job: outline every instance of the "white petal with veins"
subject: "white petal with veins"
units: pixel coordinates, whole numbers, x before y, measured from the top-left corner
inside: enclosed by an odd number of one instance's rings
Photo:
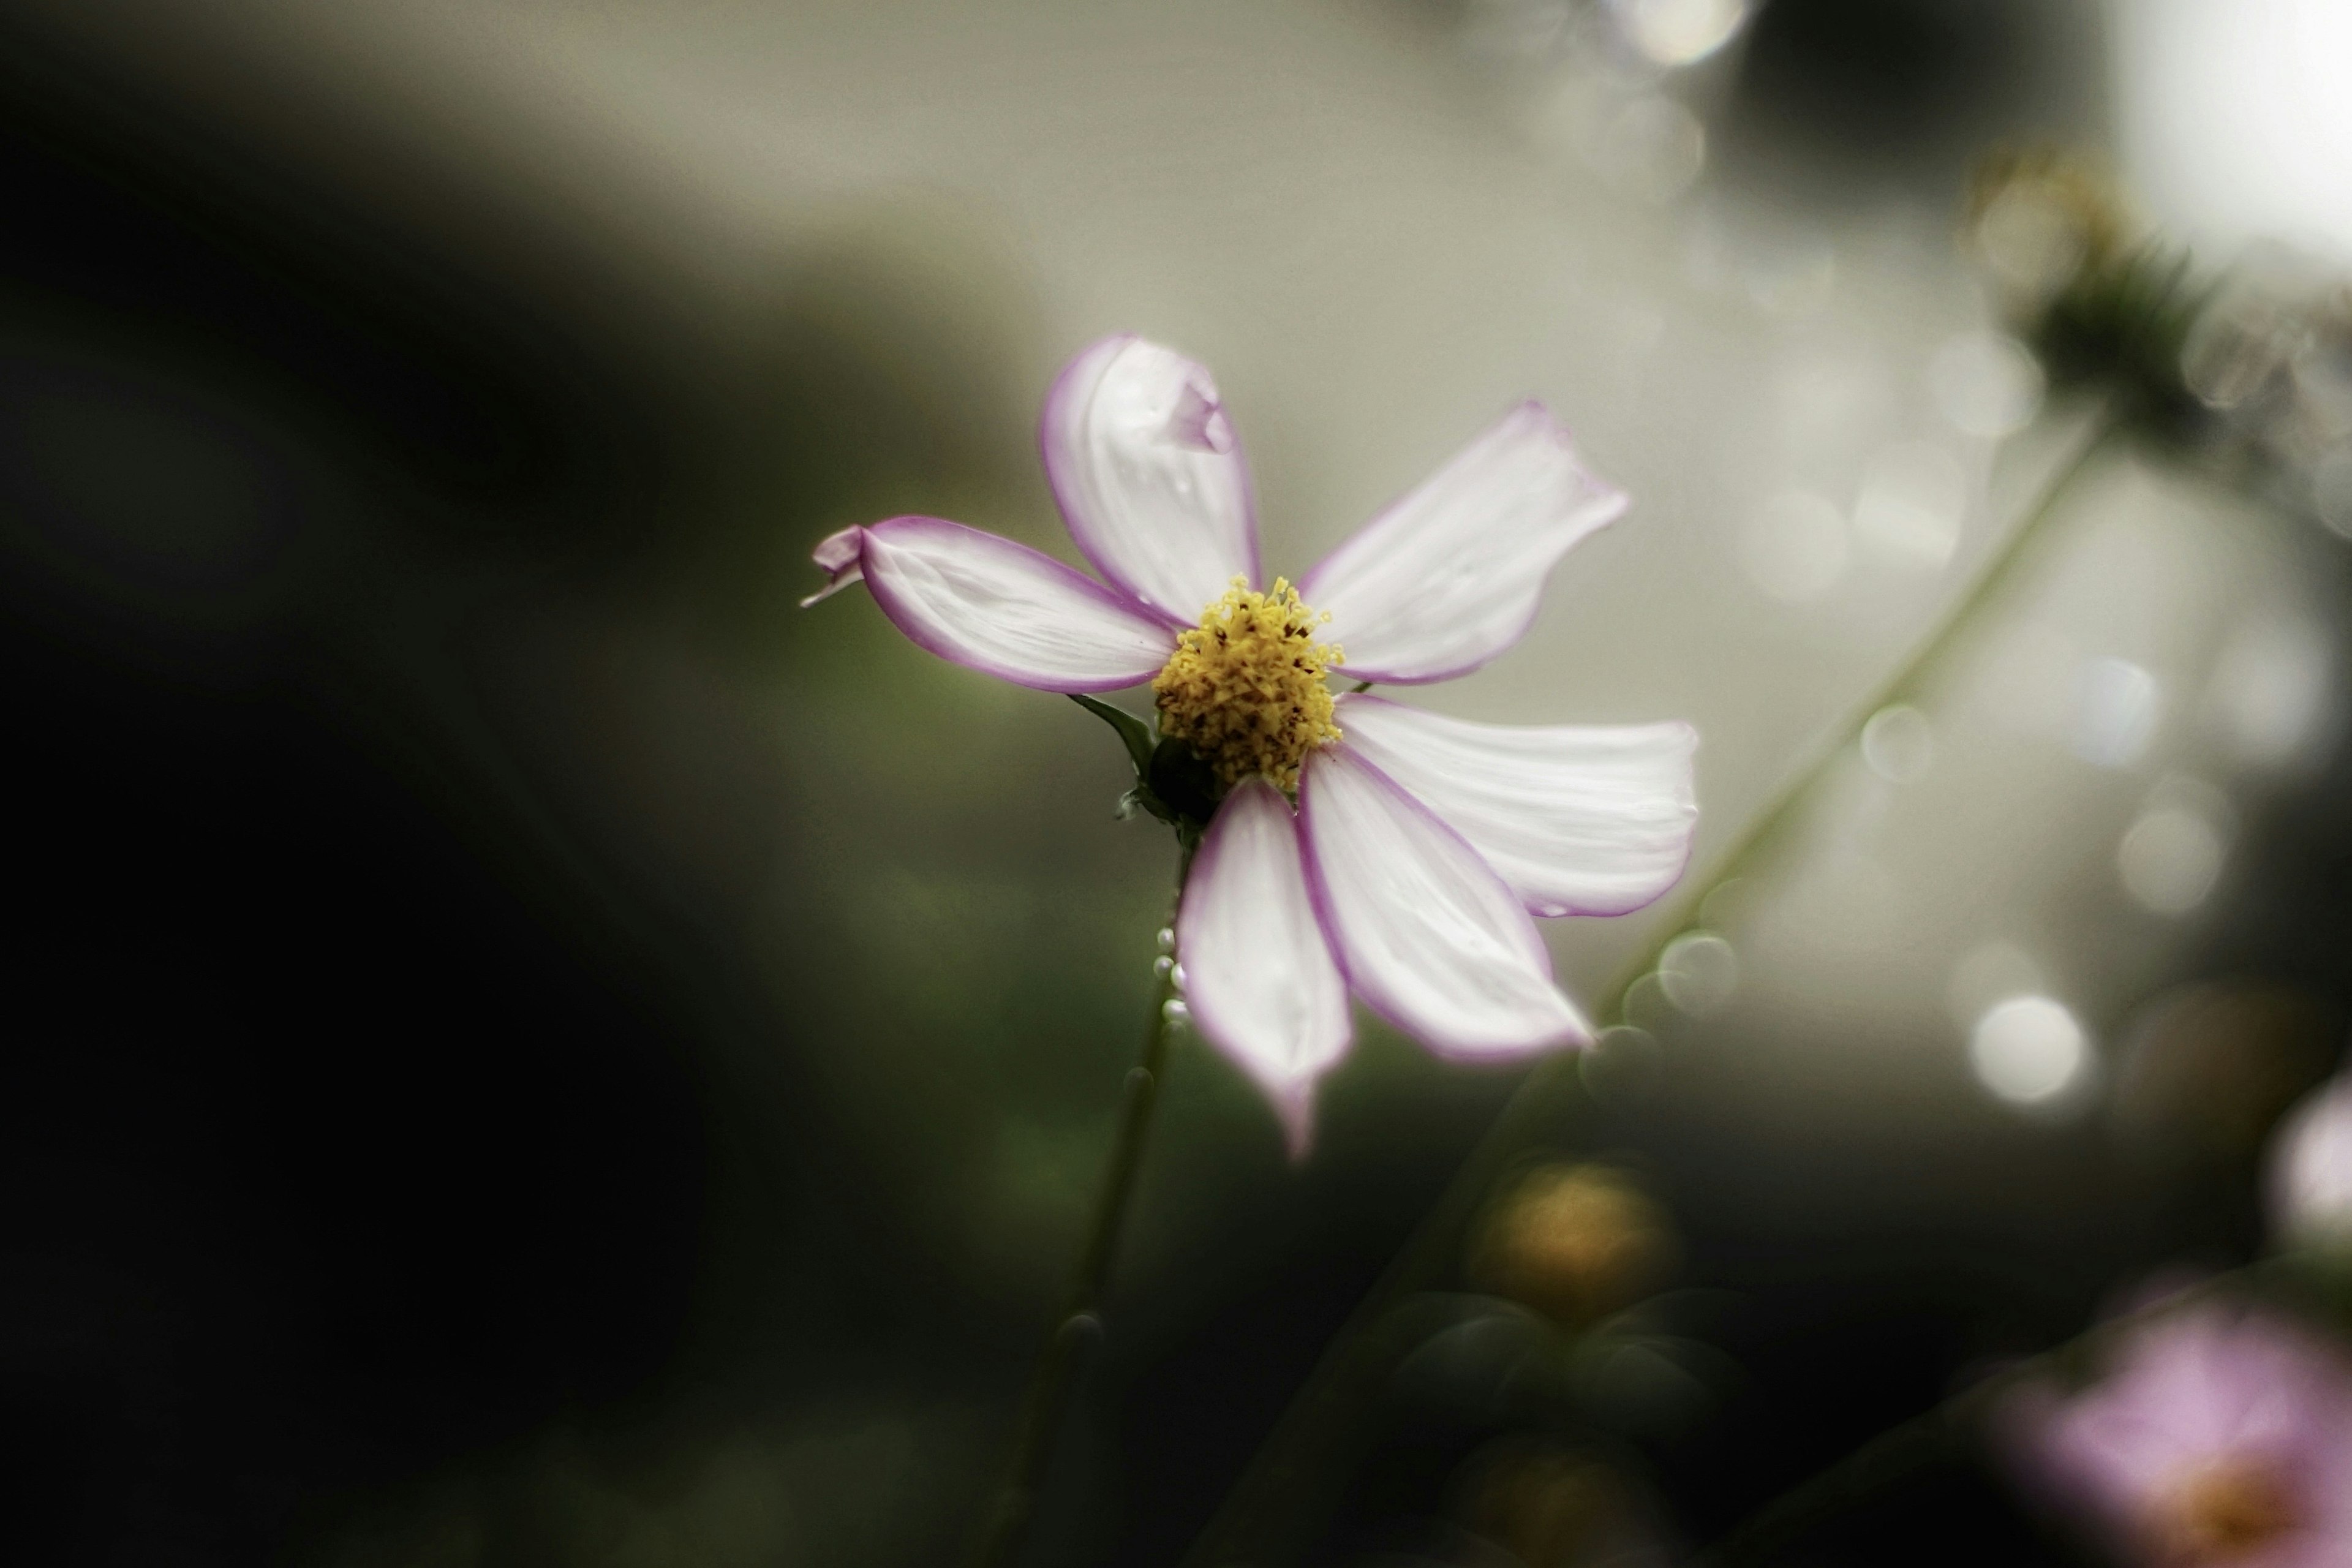
[[[1686,864],[1697,816],[1692,775],[1697,731],[1681,721],[1626,726],[1523,727],[1489,725],[1444,717],[1375,697],[1352,694],[1339,699],[1334,718],[1348,743],[1462,835],[1537,916],[1615,915],[1641,908],[1677,881]]]
[[[1105,577],[1181,627],[1192,626],[1238,575],[1258,584],[1257,542],[1246,464],[1207,369],[1165,347],[1129,335],[1103,340],[1077,355],[1062,373],[1047,397],[1039,433],[1049,481],[1076,543]]]
[[[1219,807],[1188,877],[1178,924],[1178,953],[1185,969],[1187,1002],[1203,1036],[1246,1071],[1268,1095],[1282,1120],[1294,1157],[1303,1156],[1309,1138],[1314,1082],[1345,1055],[1352,1039],[1345,986],[1310,901],[1292,810],[1279,792],[1261,778],[1239,784]]]
[[[1326,637],[1344,647],[1348,676],[1398,684],[1426,683],[1465,674],[1515,645],[1535,618],[1547,574],[1569,548],[1623,513],[1628,499],[1583,468],[1566,433],[1539,403],[1525,403],[1471,443],[1423,485],[1395,502],[1342,543],[1298,584],[1307,603],[1332,616]]]
[[[1301,836],[1318,909],[1350,984],[1374,1008],[1442,1054],[1465,1058],[1498,1058],[1591,1038],[1588,1025],[1552,983],[1549,952],[1519,898],[1461,837],[1344,742],[1311,752],[1301,776]]]
[[[1014,542],[940,519],[911,516],[890,519],[863,530],[863,575],[877,604],[908,638],[936,655],[1022,685],[1059,692],[1109,690],[1138,684],[1156,674],[1173,650],[1173,633],[1139,606],[1066,565]]]

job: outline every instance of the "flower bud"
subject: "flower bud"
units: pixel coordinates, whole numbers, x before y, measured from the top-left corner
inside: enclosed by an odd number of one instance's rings
[[[1523,1175],[1490,1212],[1473,1246],[1472,1275],[1486,1288],[1575,1327],[1596,1321],[1654,1291],[1672,1272],[1678,1250],[1668,1217],[1627,1172],[1600,1164],[1550,1164]]]
[[[1454,1482],[1460,1508],[1473,1530],[1529,1568],[1577,1568],[1589,1563],[1657,1560],[1643,1500],[1627,1478],[1594,1458],[1572,1450],[1507,1439],[1472,1458]]]

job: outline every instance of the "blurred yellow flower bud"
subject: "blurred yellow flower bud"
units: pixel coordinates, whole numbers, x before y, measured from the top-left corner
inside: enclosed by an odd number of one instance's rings
[[[1577,1568],[1585,1563],[1647,1559],[1645,1508],[1632,1484],[1613,1468],[1585,1455],[1555,1447],[1507,1440],[1485,1449],[1466,1463],[1455,1485],[1462,1515],[1473,1530],[1530,1568]]]
[[[1618,1310],[1656,1289],[1673,1271],[1679,1250],[1667,1215],[1626,1171],[1601,1164],[1551,1164],[1536,1168],[1518,1179],[1489,1212],[1473,1244],[1471,1274],[1484,1288],[1578,1327]]]
[[[1965,215],[1967,242],[2017,310],[2036,310],[2087,276],[2107,271],[2121,257],[2136,226],[2115,182],[2087,160],[2046,148],[2009,149],[1993,152],[1979,164],[1971,182]]]

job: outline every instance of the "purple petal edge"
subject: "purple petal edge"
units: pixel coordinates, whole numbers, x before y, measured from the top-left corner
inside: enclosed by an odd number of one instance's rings
[[[1458,1049],[1449,1042],[1431,1039],[1393,1015],[1363,987],[1351,967],[1345,944],[1340,941],[1311,830],[1307,826],[1312,816],[1311,772],[1302,769],[1298,812],[1301,823],[1300,844],[1309,898],[1329,950],[1351,993],[1388,1024],[1445,1059],[1489,1064],[1497,1058],[1491,1053]],[[1500,884],[1501,880],[1473,847],[1446,822],[1373,763],[1340,742],[1332,742],[1334,749],[1347,750],[1350,761],[1367,770],[1378,783],[1404,802],[1411,812],[1434,824],[1442,833],[1452,838]],[[1559,1047],[1588,1048],[1594,1043],[1593,1037],[1571,1028],[1558,1036],[1535,1042],[1528,1047],[1529,1054]],[[1549,952],[1538,935],[1541,972],[1548,984],[1558,984]],[[1512,903],[1518,905],[1517,894],[1510,894]],[[1314,753],[1307,759],[1311,769]]]
[[[855,526],[838,531],[821,541],[811,556],[814,563],[827,574],[827,585],[799,601],[800,607],[808,608],[863,580],[863,527]]]
[[[1675,889],[1688,874],[1696,854],[1696,821],[1685,838],[1681,863],[1672,879],[1654,894],[1622,904],[1570,908],[1524,904],[1532,917],[1544,920],[1580,918],[1618,918],[1652,907]],[[1335,719],[1345,734],[1344,714],[1349,706],[1362,703],[1407,709],[1411,706],[1368,692],[1345,692],[1335,699]],[[1657,722],[1675,726],[1690,736],[1695,750],[1702,738],[1696,725],[1685,721],[1662,721]],[[1444,822],[1444,814],[1404,791],[1432,815]],[[1350,747],[1350,754],[1377,771],[1377,766]]]
[[[1081,378],[1098,370],[1098,356],[1113,356],[1129,343],[1143,341],[1138,332],[1120,332],[1099,339],[1072,357],[1055,375],[1042,408],[1038,432],[1040,457],[1051,493],[1069,535],[1082,554],[1101,576],[1116,584],[1118,578],[1094,541],[1083,508],[1073,503],[1070,483],[1055,455],[1051,432],[1061,422]],[[1202,415],[1203,447],[1232,455],[1242,470],[1244,517],[1252,588],[1262,588],[1265,582],[1254,479],[1245,449],[1241,447],[1219,402]],[[1139,608],[1178,629],[1188,629],[1195,623],[1136,601]],[[1224,448],[1207,437],[1211,419],[1222,424],[1226,440]]]
[[[1517,416],[1528,416],[1540,421],[1553,439],[1607,498],[1598,503],[1609,509],[1608,514],[1584,531],[1574,543],[1580,543],[1623,518],[1633,503],[1630,493],[1593,473],[1579,457],[1571,430],[1538,398],[1523,399],[1487,431]],[[1348,678],[1406,687],[1440,683],[1475,672],[1517,646],[1540,615],[1544,595],[1539,591],[1527,614],[1504,642],[1492,652],[1436,672],[1406,675],[1353,665],[1342,666]],[[1429,481],[1424,478],[1392,497],[1297,580],[1299,595],[1308,605],[1315,603],[1316,579],[1325,566],[1349,548],[1362,534]],[[1544,571],[1546,589],[1551,574],[1569,552],[1564,549]]]
[[[1201,998],[1188,994],[1186,1000],[1202,1037],[1218,1054],[1242,1071],[1268,1100],[1283,1131],[1288,1157],[1295,1165],[1304,1163],[1312,1151],[1317,1079],[1284,1084],[1269,1083],[1245,1056],[1230,1048],[1219,1037],[1222,1032],[1212,1009]],[[1213,818],[1197,851],[1187,878],[1207,879],[1223,852],[1224,835],[1220,832],[1221,811]],[[1307,875],[1308,895],[1326,948],[1344,973],[1344,967],[1321,911],[1311,870]],[[1304,869],[1308,858],[1294,815],[1293,828]],[[1180,901],[1177,921],[1179,956],[1182,955],[1183,911]]]
[[[1026,688],[1060,693],[1120,690],[1149,680],[1157,668],[1084,682],[1041,683],[1027,672],[970,657],[941,643],[900,603],[884,581],[867,577],[866,585],[878,606],[908,640],[942,659]],[[885,531],[978,534],[1028,555],[1085,595],[1159,624],[1160,618],[1131,598],[1028,546],[947,520],[916,514],[889,518],[858,531],[866,535]]]

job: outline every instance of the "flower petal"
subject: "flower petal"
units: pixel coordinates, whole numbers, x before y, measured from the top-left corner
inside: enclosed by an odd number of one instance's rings
[[[1083,553],[1108,580],[1179,626],[1192,626],[1238,574],[1256,585],[1260,578],[1255,525],[1246,464],[1207,369],[1165,347],[1129,335],[1100,341],[1069,362],[1049,394],[1041,422],[1041,443],[1048,479],[1071,533]]]
[[[1250,1075],[1273,1100],[1295,1158],[1303,1157],[1309,1140],[1314,1082],[1346,1055],[1352,1038],[1345,985],[1309,898],[1292,809],[1277,790],[1261,778],[1237,785],[1217,810],[1195,858],[1185,888],[1178,924],[1178,952],[1185,970],[1185,995],[1202,1035]]]
[[[854,527],[836,531],[821,542],[812,555],[813,562],[827,574],[826,586],[799,601],[801,608],[807,608],[864,580],[863,564],[864,529]]]
[[[1444,1055],[1488,1058],[1591,1039],[1589,1026],[1552,983],[1549,952],[1519,899],[1462,837],[1344,742],[1310,752],[1301,777],[1301,837],[1317,908],[1350,984],[1373,1007]]]
[[[1652,901],[1677,881],[1687,863],[1697,818],[1691,766],[1698,734],[1681,722],[1602,727],[1520,727],[1481,724],[1438,715],[1375,697],[1349,694],[1335,703],[1335,718],[1348,744],[1459,832],[1537,916],[1621,915]]]
[[[1134,603],[1034,550],[985,532],[932,517],[898,517],[863,529],[860,558],[865,579],[878,605],[910,640],[940,657],[1021,685],[1058,692],[1115,689],[1146,681],[1160,669],[1174,648],[1171,632]]]
[[[1486,663],[1517,642],[1535,618],[1546,575],[1568,549],[1624,512],[1628,499],[1582,467],[1567,435],[1541,404],[1529,401],[1489,428],[1432,477],[1350,536],[1300,581],[1301,597],[1332,617],[1328,637],[1344,647],[1350,678],[1398,684],[1423,683],[1456,677]]]

